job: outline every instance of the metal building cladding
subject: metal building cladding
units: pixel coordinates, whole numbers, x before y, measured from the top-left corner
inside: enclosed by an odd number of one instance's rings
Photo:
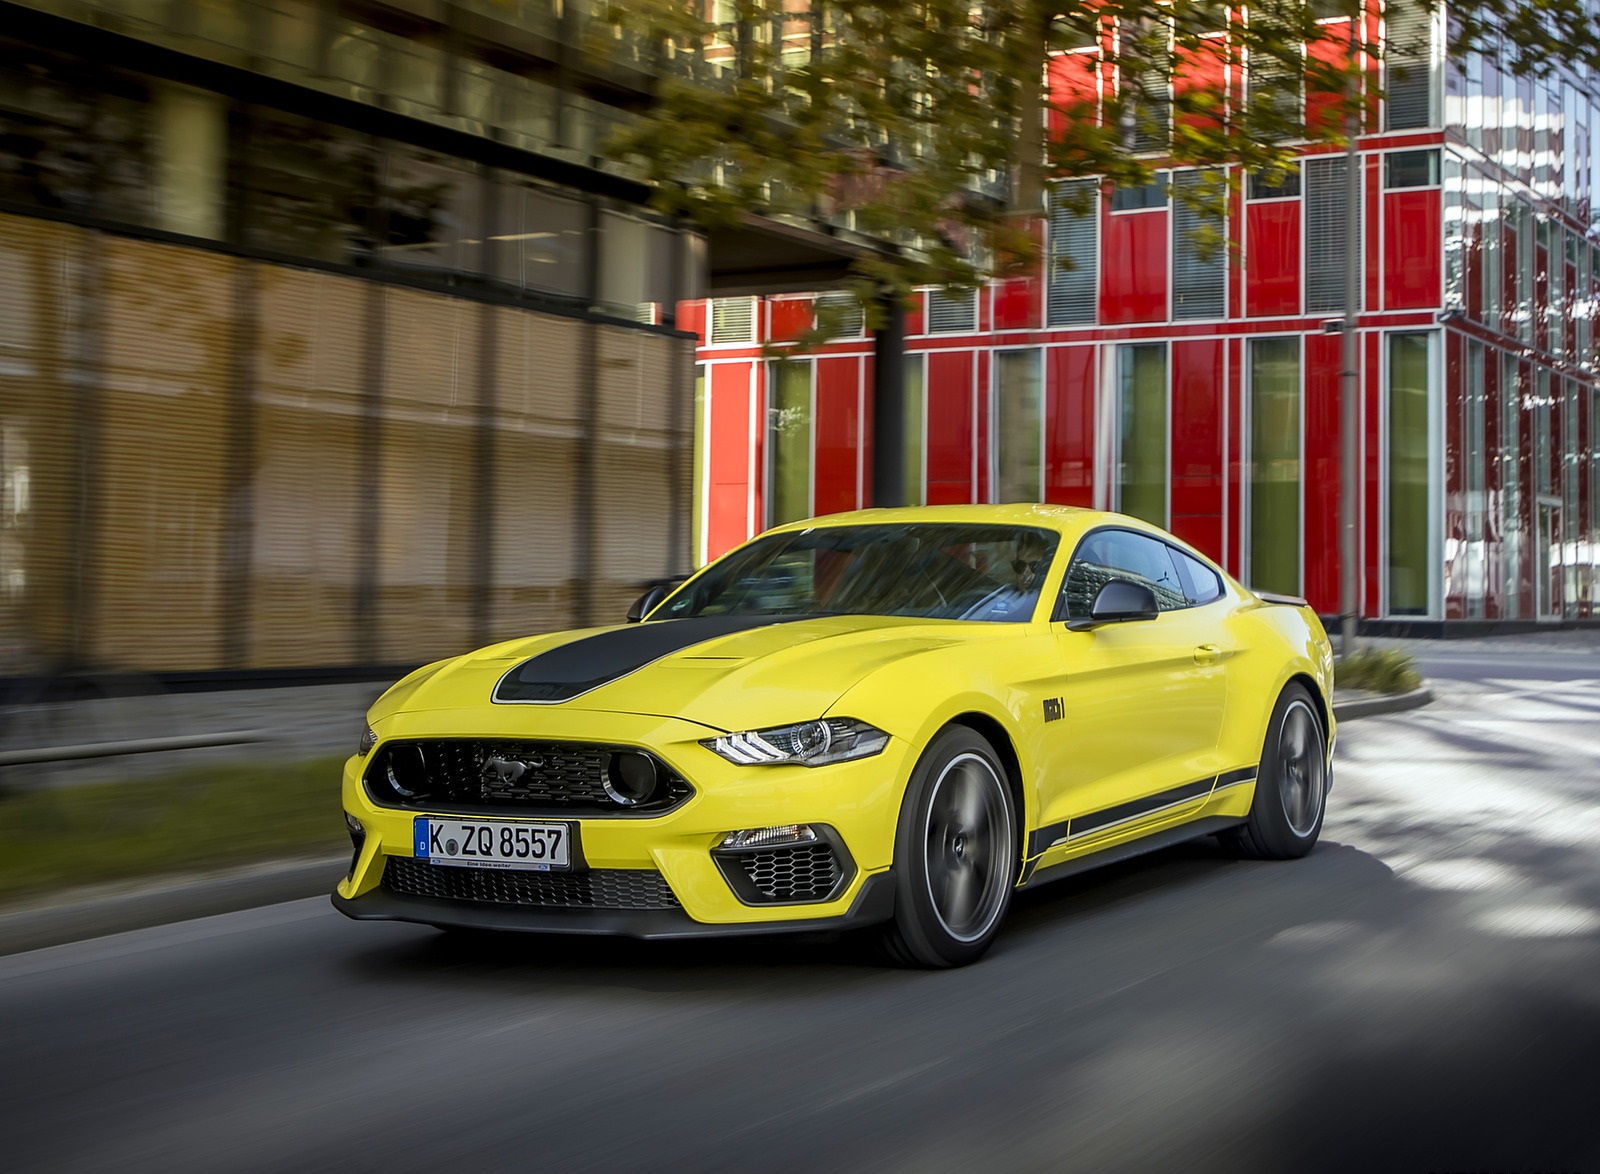
[[[646,212],[646,190],[596,157],[607,124],[631,115],[594,97],[597,74],[616,92],[618,63],[583,57],[586,14],[537,4],[434,6],[319,2],[41,2],[0,6],[0,678],[86,664],[175,672],[420,663],[511,635],[621,617],[641,580],[689,570],[693,340],[672,324],[680,280],[700,265],[701,243]]]
[[[1195,243],[1196,214],[1173,190],[1205,179],[1194,170],[1166,170],[1149,188],[1105,190],[1094,180],[1071,180],[1051,196],[1043,272],[965,293],[926,291],[906,318],[905,499],[930,503],[1036,500],[1122,510],[1169,527],[1257,589],[1304,595],[1324,615],[1339,612],[1340,388],[1345,265],[1359,265],[1359,614],[1423,630],[1481,622],[1583,620],[1600,615],[1600,416],[1595,327],[1600,257],[1594,218],[1600,78],[1559,71],[1542,80],[1512,78],[1493,57],[1451,58],[1443,51],[1442,22],[1403,11],[1385,26],[1370,12],[1361,36],[1389,46],[1369,72],[1381,88],[1358,141],[1360,200],[1353,248],[1345,235],[1345,152],[1309,153],[1284,177],[1240,176],[1219,225],[1231,248],[1207,253]],[[710,299],[678,319],[699,332],[697,488],[699,558],[713,556],[769,524],[873,504],[873,343],[858,330],[804,357],[776,363],[761,346],[793,338],[811,316],[809,297]],[[1100,85],[1067,54],[1052,72],[1061,86]],[[1076,215],[1069,186],[1083,185],[1090,211]],[[1331,20],[1334,42],[1343,42],[1348,21]]]

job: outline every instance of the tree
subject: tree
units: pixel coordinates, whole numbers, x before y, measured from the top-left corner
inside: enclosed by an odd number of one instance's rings
[[[1348,18],[1354,0],[1262,0],[1245,11],[1205,0],[1106,0],[1074,4],[1051,0],[833,0],[627,0],[609,10],[617,35],[639,38],[655,68],[657,87],[641,124],[611,142],[612,154],[631,160],[654,183],[658,207],[702,226],[725,224],[747,211],[839,222],[894,249],[870,252],[856,263],[850,285],[870,310],[883,290],[904,297],[916,285],[970,286],[989,276],[1035,267],[1046,188],[1056,178],[1095,176],[1114,184],[1146,184],[1160,167],[1234,163],[1272,175],[1297,154],[1295,144],[1341,141],[1348,106],[1371,98],[1351,82]],[[1582,0],[1474,0],[1450,5],[1452,51],[1496,47],[1516,74],[1547,74],[1562,60],[1600,69],[1600,35]],[[1216,211],[1240,172],[1218,172],[1179,195]],[[1363,39],[1354,68],[1379,50]],[[1376,36],[1376,16],[1357,25],[1363,37]]]

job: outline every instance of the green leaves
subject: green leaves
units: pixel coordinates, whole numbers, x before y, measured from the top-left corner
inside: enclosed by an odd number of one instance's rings
[[[644,167],[662,209],[709,227],[747,212],[793,216],[876,238],[885,247],[857,264],[858,283],[906,294],[918,284],[975,285],[996,269],[1025,268],[1036,262],[1040,237],[1027,226],[1043,213],[1045,186],[1057,178],[1095,176],[1114,184],[1146,184],[1157,168],[1242,164],[1225,174],[1235,188],[1243,171],[1279,169],[1308,143],[1342,141],[1347,114],[1370,112],[1379,76],[1376,13],[1356,25],[1352,73],[1351,0],[1262,0],[1248,12],[1206,0],[1121,0],[1068,4],[1031,0],[799,3],[794,0],[630,0],[609,10],[621,29],[651,42],[661,70],[653,107],[641,126],[614,139],[609,150]],[[1487,0],[1450,6],[1453,50],[1489,47],[1517,71],[1547,72],[1563,59],[1600,66],[1600,38],[1581,0]],[[1219,212],[1229,186],[1208,183],[1197,190]]]

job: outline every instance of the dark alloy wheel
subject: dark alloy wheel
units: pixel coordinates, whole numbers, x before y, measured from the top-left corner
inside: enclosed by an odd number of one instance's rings
[[[915,768],[902,808],[896,840],[896,913],[885,934],[890,954],[903,963],[935,968],[963,965],[979,958],[993,941],[1004,918],[1017,877],[1017,843],[1015,805],[996,754],[988,742],[968,728],[951,726],[934,738]]]
[[[1258,773],[1254,800],[1246,823],[1221,835],[1222,843],[1244,856],[1267,859],[1288,859],[1306,855],[1317,842],[1323,822],[1328,784],[1327,739],[1321,715],[1309,692],[1299,683],[1289,684],[1279,697],[1269,723]]]

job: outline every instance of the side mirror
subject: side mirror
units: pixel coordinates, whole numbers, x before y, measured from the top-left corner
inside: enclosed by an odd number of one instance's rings
[[[630,623],[640,622],[669,594],[669,589],[665,586],[657,584],[648,588],[630,607],[626,615],[626,621]]]
[[[1147,586],[1124,579],[1111,579],[1100,588],[1092,604],[1089,618],[1070,621],[1067,626],[1069,630],[1079,631],[1086,630],[1105,624],[1154,619],[1160,614],[1156,594]]]

